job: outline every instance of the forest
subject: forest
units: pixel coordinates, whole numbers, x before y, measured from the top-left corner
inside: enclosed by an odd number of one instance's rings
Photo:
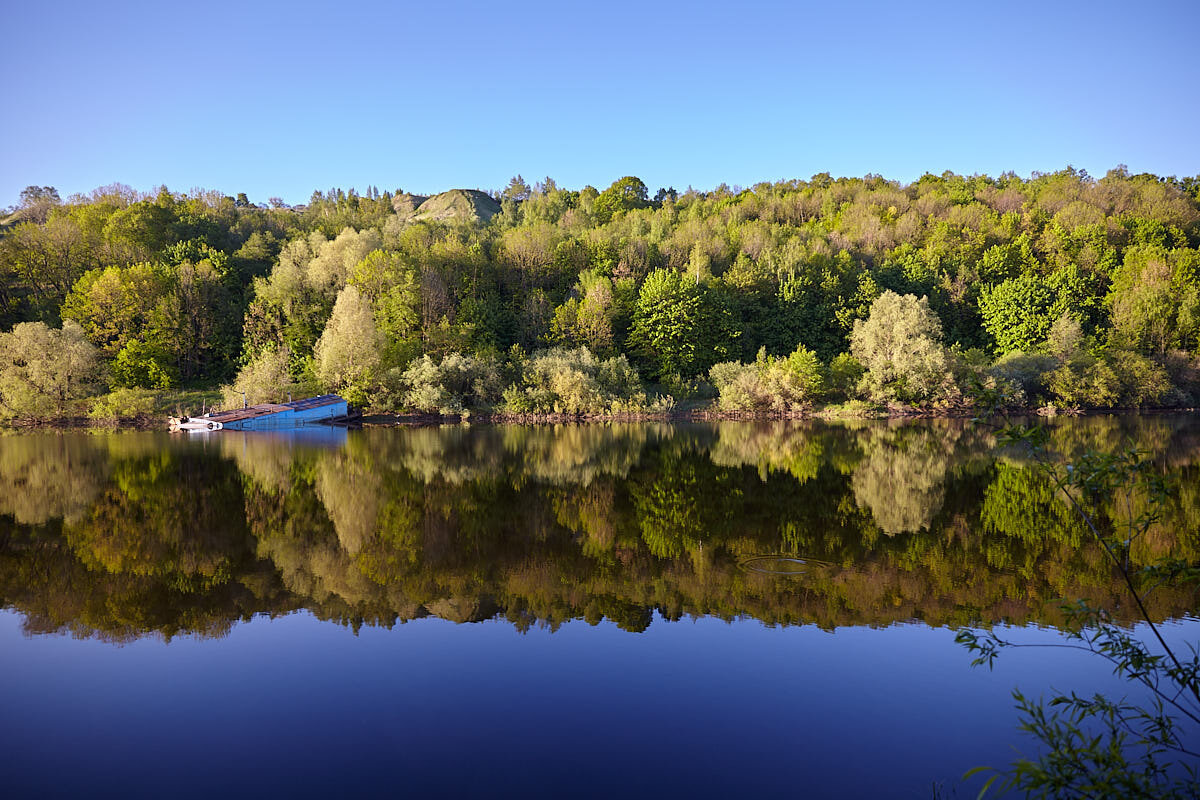
[[[29,186],[0,219],[0,413],[9,420],[135,417],[198,398],[231,406],[329,390],[368,410],[452,414],[607,416],[704,407],[735,414],[802,415],[829,404],[851,411],[958,411],[986,392],[1012,407],[1060,410],[1197,406],[1200,396],[1200,179],[1136,175],[1119,166],[1098,179],[1074,168],[1029,177],[927,174],[909,185],[880,177],[812,178],[704,191],[656,190],[629,175],[604,188],[564,189],[548,178],[531,186],[518,175],[502,191],[454,190],[429,197],[378,189],[317,191],[304,206],[204,191],[140,193],[120,184],[63,199],[53,187]]]

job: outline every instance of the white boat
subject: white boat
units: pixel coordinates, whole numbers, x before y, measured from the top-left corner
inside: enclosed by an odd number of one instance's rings
[[[221,422],[216,420],[210,419],[208,414],[200,417],[171,417],[168,421],[170,431],[207,431],[220,430],[223,426]]]

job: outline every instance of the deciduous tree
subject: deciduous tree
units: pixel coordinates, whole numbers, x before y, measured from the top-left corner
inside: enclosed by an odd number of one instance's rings
[[[61,329],[53,329],[40,322],[20,323],[7,333],[0,333],[0,401],[9,415],[33,417],[48,416],[50,412],[63,413],[72,401],[97,393],[101,389],[103,368],[96,350],[87,340],[80,326],[68,320]]]

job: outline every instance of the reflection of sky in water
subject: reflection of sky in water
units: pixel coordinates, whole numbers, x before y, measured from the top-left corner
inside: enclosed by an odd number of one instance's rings
[[[358,635],[303,614],[239,625],[223,641],[138,641],[122,647],[61,637],[21,638],[17,614],[0,613],[0,671],[3,675],[0,780],[17,797],[45,788],[58,795],[189,796],[342,796],[356,793],[413,796],[848,796],[928,797],[934,780],[956,788],[958,776],[975,765],[1003,763],[1018,743],[1010,691],[1016,685],[1035,696],[1055,687],[1120,691],[1103,663],[1080,653],[1039,649],[1005,653],[994,672],[972,667],[950,631],[914,624],[824,632],[812,627],[768,628],[754,621],[654,622],[643,635],[574,621],[553,634],[536,628],[523,635],[499,621],[461,626],[431,618],[388,629],[363,629]],[[1035,628],[1007,632],[1026,641],[1053,641],[1056,634]],[[1174,634],[1200,632],[1200,622],[1168,625]]]
[[[177,435],[182,437],[190,444],[207,444],[218,442],[225,447],[236,446],[239,442],[244,444],[251,443],[285,447],[303,446],[322,447],[342,447],[347,443],[348,431],[346,427],[327,425],[309,425],[301,427],[268,431],[255,431],[185,432]]]

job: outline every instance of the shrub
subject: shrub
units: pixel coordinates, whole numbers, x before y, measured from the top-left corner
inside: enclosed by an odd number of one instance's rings
[[[1047,386],[1054,397],[1066,405],[1097,408],[1113,406],[1119,398],[1121,390],[1120,381],[1112,369],[1101,360],[1089,354],[1081,353],[1049,374]]]
[[[489,407],[501,398],[505,382],[499,361],[494,356],[468,355],[452,352],[437,363],[428,355],[415,360],[403,373],[400,380],[404,389],[404,402],[407,406],[421,411],[451,414],[461,413],[468,408]]]
[[[991,368],[990,373],[995,377],[1020,388],[1026,397],[1033,398],[1044,396],[1047,390],[1047,380],[1049,375],[1059,364],[1053,356],[1040,353],[1028,353],[1018,350],[1014,350],[999,358]]]
[[[122,418],[130,418],[153,415],[158,407],[158,392],[151,389],[144,389],[121,387],[95,399],[90,408],[89,417],[95,420],[114,422]]]
[[[1105,359],[1118,377],[1119,385],[1119,405],[1126,407],[1136,407],[1160,405],[1168,395],[1172,387],[1167,371],[1163,366],[1140,354],[1129,350],[1118,350],[1107,353]]]
[[[1175,350],[1167,353],[1162,362],[1173,387],[1167,398],[1172,405],[1183,406],[1195,406],[1200,399],[1200,359],[1193,356],[1186,351]]]
[[[276,349],[266,349],[240,370],[233,383],[221,387],[222,403],[225,408],[240,408],[243,403],[243,391],[248,404],[286,401],[290,394],[294,399],[319,393],[319,388],[314,381],[295,381],[289,369],[289,358],[286,350]]]
[[[503,410],[512,413],[613,414],[647,411],[666,411],[670,406],[670,398],[649,397],[638,374],[623,355],[602,360],[585,347],[575,349],[557,348],[536,352],[520,363],[521,374],[519,384],[514,383],[504,393]]]
[[[736,362],[724,362],[713,366],[709,373],[710,380],[719,392],[718,407],[728,411],[756,411],[797,412],[809,408],[822,392],[823,382],[820,363],[815,354],[802,345],[786,358],[774,358],[766,355],[765,349],[760,350],[757,360],[746,366]]]
[[[828,372],[827,386],[829,394],[844,399],[852,399],[865,371],[865,367],[849,353],[843,353],[834,357],[829,365]]]
[[[142,417],[163,417],[188,413],[199,414],[202,408],[214,409],[220,398],[216,392],[209,390],[159,390],[121,387],[107,394],[94,399],[90,406],[89,416],[94,420],[114,423],[122,419]],[[239,395],[238,406],[242,402]]]

